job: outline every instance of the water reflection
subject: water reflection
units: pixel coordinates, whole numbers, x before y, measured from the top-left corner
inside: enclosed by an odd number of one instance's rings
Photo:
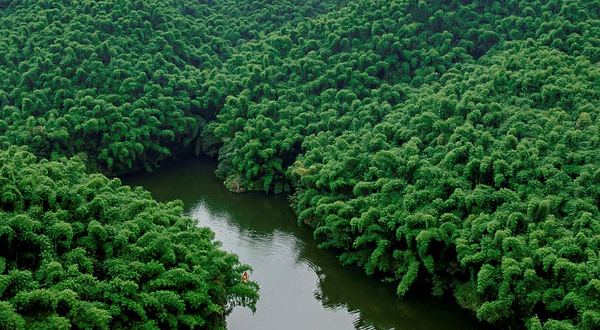
[[[239,255],[241,262],[251,265],[255,269],[250,277],[261,285],[261,299],[257,305],[257,313],[253,315],[248,309],[235,308],[227,320],[229,329],[260,330],[279,329],[449,329],[478,329],[484,327],[473,316],[457,307],[454,303],[432,299],[427,295],[398,299],[394,295],[395,287],[366,276],[358,269],[341,266],[335,257],[324,251],[318,249],[309,229],[297,227],[295,217],[284,197],[253,193],[239,195],[228,192],[214,176],[214,162],[206,159],[188,159],[164,164],[156,173],[144,173],[122,177],[123,182],[133,185],[141,185],[151,192],[156,199],[163,201],[178,199],[184,200],[187,215],[199,220],[199,225],[210,227],[223,244],[223,248]]]

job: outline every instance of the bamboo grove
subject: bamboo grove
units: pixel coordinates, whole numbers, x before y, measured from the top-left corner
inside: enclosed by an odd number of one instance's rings
[[[414,284],[429,287],[433,296],[450,295],[484,321],[515,329],[599,329],[600,317],[600,0],[476,0],[246,1],[124,0],[114,1],[0,0],[0,125],[2,214],[0,283],[27,283],[0,286],[1,317],[22,326],[50,318],[81,329],[93,320],[72,318],[84,307],[99,327],[128,327],[139,322],[161,328],[175,323],[197,328],[216,322],[216,307],[229,298],[253,307],[257,288],[235,285],[242,267],[234,257],[218,251],[210,233],[177,216],[180,206],[153,203],[147,193],[124,187],[97,174],[86,175],[83,168],[111,175],[157,166],[162,159],[185,152],[205,153],[219,158],[217,174],[231,190],[288,193],[301,225],[313,226],[315,238],[341,260],[397,284],[397,295],[405,295]],[[188,272],[193,285],[182,291],[149,284],[156,279],[127,268],[123,260],[135,261],[155,275]],[[140,229],[143,225],[156,234],[145,241],[156,248],[169,245],[218,257],[162,262],[170,250],[147,252]],[[109,298],[115,284],[132,302],[152,295],[155,306],[122,307]],[[86,198],[57,201],[52,184],[65,194],[73,189],[84,189]],[[99,245],[96,226],[124,234]],[[97,284],[94,293],[77,291],[78,275]],[[203,305],[195,305],[187,295],[198,287],[206,288]],[[108,202],[99,218],[93,196],[100,196]],[[171,241],[178,235],[192,237],[183,246]],[[165,304],[160,299],[178,302],[159,313],[156,308]],[[48,299],[33,302],[33,291]]]
[[[240,274],[249,268],[239,264],[237,257],[219,250],[213,234],[208,228],[199,228],[194,221],[179,216],[183,211],[182,202],[156,203],[145,190],[122,186],[119,179],[110,180],[101,174],[85,174],[85,164],[79,159],[56,161],[39,160],[24,148],[11,147],[0,153],[0,181],[3,190],[0,208],[0,329],[191,329],[204,327],[223,328],[223,306],[239,304],[253,308],[257,299],[256,283],[241,284]]]

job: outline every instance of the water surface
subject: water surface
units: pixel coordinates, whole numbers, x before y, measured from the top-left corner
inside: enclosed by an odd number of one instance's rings
[[[198,219],[200,226],[210,227],[223,244],[223,249],[238,254],[241,262],[252,266],[254,270],[249,277],[259,283],[261,297],[255,314],[246,308],[236,307],[227,319],[227,327],[233,330],[380,329],[394,329],[401,330],[416,329],[431,330],[435,329],[458,330],[481,329],[490,327],[478,322],[475,317],[451,301],[434,299],[425,294],[399,299],[395,296],[395,286],[380,282],[363,274],[360,269],[342,266],[329,252],[318,249],[309,229],[297,226],[296,218],[285,197],[256,193],[236,194],[228,192],[219,180],[214,177],[215,161],[205,158],[190,158],[165,163],[153,173],[140,173],[122,177],[123,183],[143,187],[151,192],[154,198],[160,201],[179,199],[184,202],[186,215]]]

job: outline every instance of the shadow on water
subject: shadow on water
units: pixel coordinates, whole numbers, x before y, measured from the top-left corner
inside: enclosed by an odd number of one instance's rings
[[[219,180],[214,177],[215,161],[205,158],[189,158],[165,163],[161,168],[152,173],[139,173],[121,177],[124,183],[144,187],[159,201],[179,199],[184,202],[186,215],[198,219],[199,225],[210,227],[223,244],[223,249],[239,254],[241,262],[251,265],[254,269],[251,277],[261,285],[261,297],[254,315],[248,309],[236,308],[228,318],[228,328],[233,329],[378,329],[483,329],[492,327],[478,322],[475,317],[449,300],[434,299],[425,294],[399,299],[395,296],[395,286],[367,276],[358,268],[342,266],[333,255],[318,248],[309,228],[297,227],[296,218],[285,197],[257,193],[235,194],[228,192]]]

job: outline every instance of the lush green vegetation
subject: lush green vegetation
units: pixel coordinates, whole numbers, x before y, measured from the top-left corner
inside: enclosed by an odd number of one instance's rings
[[[400,296],[417,283],[431,286],[433,295],[453,294],[459,303],[489,322],[517,328],[542,329],[598,329],[600,323],[600,0],[472,1],[365,0],[356,2],[334,1],[212,1],[205,3],[182,1],[29,1],[0,1],[0,130],[0,146],[25,145],[36,155],[53,159],[85,152],[89,167],[114,174],[142,167],[152,168],[162,159],[187,147],[219,157],[219,175],[233,191],[293,192],[291,200],[301,223],[311,225],[323,246],[338,253],[342,262],[361,265],[368,274],[380,274],[397,283]]]
[[[279,1],[273,5],[262,1],[240,6],[231,0],[209,6],[198,1],[145,1],[18,1],[0,2],[0,24],[0,110],[0,145],[28,145],[37,155],[52,158],[84,152],[90,156],[90,165],[107,173],[120,173],[142,166],[150,168],[169,155],[171,150],[195,143],[197,135],[205,120],[212,118],[221,106],[223,75],[218,71],[234,52],[234,46],[265,34],[289,21],[294,22],[330,9],[315,1],[305,1],[297,11],[290,1]]]
[[[122,186],[118,179],[110,180],[100,174],[86,175],[84,164],[79,160],[59,161],[37,161],[35,156],[22,148],[13,147],[0,153],[0,280],[0,329],[189,329],[205,327],[223,328],[224,305],[242,305],[254,308],[257,298],[256,283],[242,283],[241,273],[249,268],[239,264],[237,257],[219,250],[213,234],[208,228],[197,228],[195,222],[180,216],[183,210],[181,202],[158,203],[144,190]]]

